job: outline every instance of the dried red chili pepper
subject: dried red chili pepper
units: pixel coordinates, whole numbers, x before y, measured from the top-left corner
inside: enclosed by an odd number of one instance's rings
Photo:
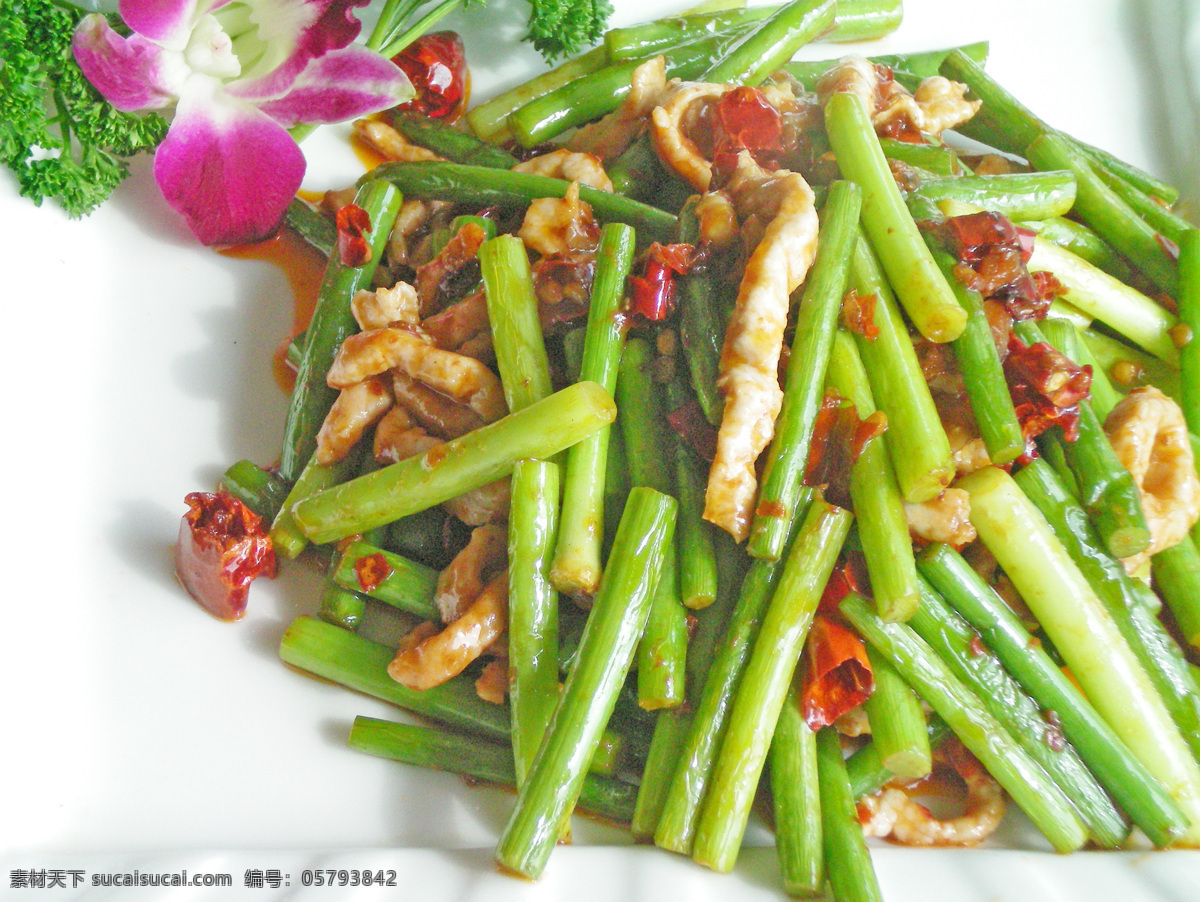
[[[761,90],[747,86],[740,86],[723,94],[716,108],[716,125],[717,143],[751,151],[755,153],[764,152],[775,153],[782,149],[782,117],[778,109],[771,104]]]
[[[646,276],[629,276],[628,281],[628,289],[631,311],[651,321],[662,321],[674,310],[675,302],[674,284],[672,279],[661,271],[648,270]]]
[[[1037,233],[1030,229],[1019,227],[1015,228],[1017,240],[1021,255],[1022,262],[1027,264],[1033,255]]]
[[[761,168],[775,170],[783,150],[783,123],[781,114],[758,88],[740,86],[723,94],[714,109],[713,179],[719,186],[736,167],[737,156],[743,150],[748,151]]]
[[[803,483],[809,486],[823,486],[826,498],[830,503],[850,509],[849,486],[850,471],[868,442],[886,430],[886,417],[882,411],[876,411],[864,420],[860,419],[853,404],[828,390],[816,416]]]
[[[675,276],[686,273],[691,267],[695,247],[690,244],[677,244],[663,245],[655,241],[642,258],[642,274],[628,277],[629,307],[630,312],[656,322],[666,318],[675,310]]]
[[[715,458],[718,431],[706,418],[697,400],[691,399],[667,415],[668,424],[684,441],[690,447],[705,460],[710,462]]]
[[[469,94],[469,74],[462,38],[453,30],[424,34],[391,60],[407,74],[417,92],[413,99],[397,107],[402,110],[411,110],[432,118],[456,121],[464,112]]]
[[[1026,440],[1026,457],[1037,456],[1032,440],[1055,425],[1062,428],[1065,440],[1073,441],[1078,437],[1079,417],[1078,402],[1086,398],[1090,390],[1091,366],[1079,366],[1047,344],[1038,342],[1030,347],[1014,334],[1010,337],[1009,354],[1003,366],[1016,413]]]
[[[826,614],[836,614],[838,607],[843,599],[850,594],[870,595],[869,577],[866,570],[865,558],[860,551],[843,549],[842,556],[827,582],[817,609]]]
[[[1039,456],[1033,439],[1057,425],[1063,429],[1063,436],[1068,441],[1074,441],[1078,436],[1078,425],[1079,415],[1078,408],[1058,408],[1042,395],[1027,385],[1010,386],[1015,412],[1026,440],[1025,454],[1017,461],[1022,463]]]
[[[260,518],[228,492],[208,493],[193,492],[184,497],[189,509],[182,519],[175,554],[176,572],[181,582],[192,597],[214,616],[224,620],[238,620],[244,615],[250,583],[259,576],[274,577],[276,569],[276,560],[272,543]]]
[[[1009,220],[1000,214],[987,211],[982,211],[947,218],[938,231],[949,239],[949,243],[959,261],[975,267],[981,261],[988,250],[995,246],[1010,246],[1020,250],[1017,227]]]
[[[1025,266],[1032,253],[1034,233],[1017,227],[1006,217],[998,213],[983,211],[949,218],[939,224],[923,223],[923,227],[937,235],[958,261],[955,271],[960,281],[986,298],[1002,302],[1014,320],[1040,319],[1044,316],[1054,297],[1063,292],[1056,280],[1047,280],[1030,274]]]
[[[1069,407],[1088,397],[1092,380],[1092,371],[1090,365],[1079,365],[1045,342],[1028,345],[1017,336],[1012,334],[1009,345],[1009,355],[1005,365],[1015,381],[1024,382],[1037,390],[1058,407]]]
[[[372,230],[369,214],[359,205],[352,203],[338,209],[335,218],[339,261],[346,266],[357,267],[365,264],[371,260],[372,250],[366,236]]]
[[[839,717],[861,704],[869,697],[874,687],[873,675],[862,638],[839,619],[818,613],[811,626],[805,648],[805,663],[801,691],[801,702],[806,723],[814,730],[830,725]]]
[[[1058,278],[1051,271],[1035,271],[1031,275],[1039,298],[1048,306],[1056,298],[1065,295],[1068,290]]]

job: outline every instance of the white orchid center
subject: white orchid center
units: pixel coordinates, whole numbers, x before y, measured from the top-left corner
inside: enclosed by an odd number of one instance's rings
[[[317,5],[312,3],[299,3],[294,0],[235,0],[221,7],[205,18],[215,18],[230,38],[233,54],[240,60],[240,76],[247,79],[262,76],[272,71],[287,59],[295,49],[297,38],[314,23],[317,13]]]
[[[238,77],[242,70],[242,64],[234,49],[233,41],[220,22],[212,15],[205,15],[200,18],[193,29],[186,47],[183,52],[184,61],[193,72],[204,74],[222,80],[226,80]]]

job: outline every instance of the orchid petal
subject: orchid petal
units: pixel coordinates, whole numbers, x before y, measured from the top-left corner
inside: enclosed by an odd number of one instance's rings
[[[216,80],[196,77],[188,84],[164,143],[157,150],[154,168],[156,180],[167,202],[184,216],[191,230],[206,245],[258,241],[272,234],[281,222],[287,206],[301,184],[305,168],[304,156],[285,129],[260,111],[225,94]]]
[[[259,104],[259,108],[286,128],[301,123],[329,124],[368,115],[397,105],[410,99],[416,93],[406,74],[391,61],[359,45],[352,45],[341,50],[329,52],[310,63],[285,97]]]
[[[170,49],[182,50],[189,38],[192,27],[199,16],[232,0],[155,0],[151,2],[144,0],[120,0],[119,12],[122,19],[133,31],[152,41]]]
[[[73,37],[74,56],[85,76],[114,107],[124,112],[163,108],[174,101],[176,93],[168,84],[165,51],[136,34],[126,39],[112,29],[103,14],[91,14],[82,19]]]
[[[240,96],[262,100],[282,98],[313,59],[352,45],[362,27],[352,10],[367,4],[370,0],[256,0],[254,18],[268,47],[268,54],[237,82]],[[279,21],[287,23],[293,28],[290,33],[280,31],[266,32],[266,23],[274,23],[277,29]]]

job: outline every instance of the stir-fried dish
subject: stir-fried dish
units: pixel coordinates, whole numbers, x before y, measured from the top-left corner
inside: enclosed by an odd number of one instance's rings
[[[536,878],[575,807],[630,825],[635,836],[724,872],[732,868],[756,799],[770,804],[786,890],[870,899],[874,883],[863,835],[914,845],[977,845],[995,832],[1011,799],[1055,849],[1200,845],[1200,693],[1197,688],[1200,487],[1193,450],[1200,432],[1191,327],[1200,321],[1200,239],[1172,206],[1175,189],[1039,121],[985,72],[986,45],[876,60],[853,54],[819,63],[790,62],[798,46],[853,23],[853,4],[797,1],[771,10],[709,13],[616,32],[565,76],[552,72],[470,111],[414,103],[355,123],[353,139],[379,162],[355,186],[292,204],[287,223],[330,257],[312,325],[293,342],[296,380],[281,463],[268,470],[243,461],[227,473],[220,493],[190,495],[177,558],[186,587],[219,617],[240,617],[251,580],[304,553],[328,572],[318,616],[298,618],[282,641],[284,661],[415,711],[428,725],[356,721],[351,746],[518,787],[495,857],[502,868]],[[402,627],[398,648],[371,636],[372,617]],[[937,817],[927,799],[950,792],[958,809]]]

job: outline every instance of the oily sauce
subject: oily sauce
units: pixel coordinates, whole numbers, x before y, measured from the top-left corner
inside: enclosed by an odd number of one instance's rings
[[[357,158],[363,166],[364,171],[370,172],[383,163],[388,162],[388,158],[356,132],[350,136],[350,145]],[[386,122],[386,119],[378,114],[368,118]]]
[[[292,230],[284,226],[274,237],[261,242],[232,246],[221,251],[224,255],[238,259],[266,262],[278,266],[289,281],[292,297],[293,313],[291,330],[272,355],[272,372],[279,387],[287,394],[291,393],[294,383],[294,371],[287,361],[287,350],[293,338],[307,328],[314,309],[327,262],[322,255]]]

